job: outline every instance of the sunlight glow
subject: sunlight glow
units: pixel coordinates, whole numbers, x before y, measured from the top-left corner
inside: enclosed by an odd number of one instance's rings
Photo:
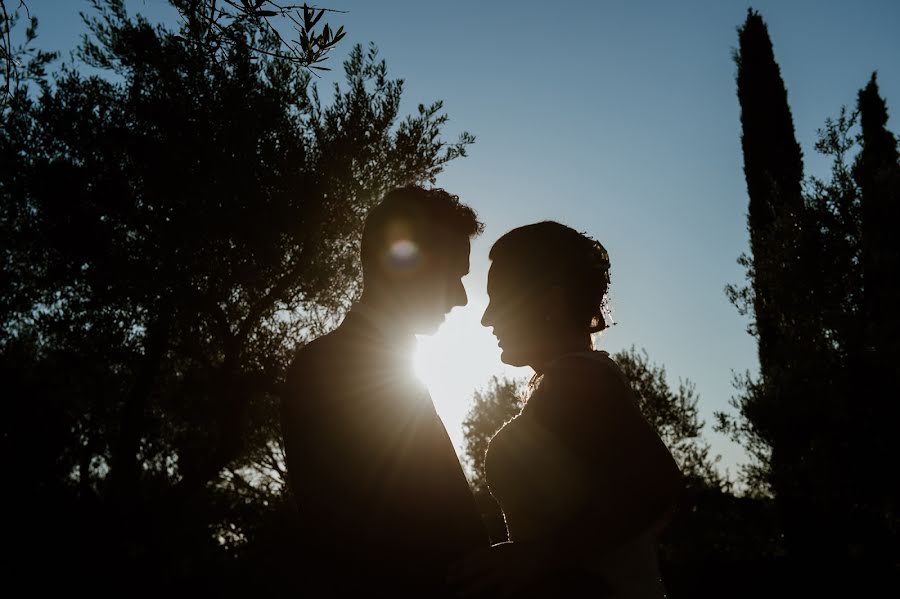
[[[526,369],[509,367],[500,362],[500,351],[490,330],[481,326],[480,321],[486,302],[470,302],[466,307],[454,309],[434,336],[420,336],[414,362],[417,376],[427,385],[435,406],[460,456],[463,438],[462,423],[470,407],[473,393],[476,389],[485,386],[492,375],[526,376]]]

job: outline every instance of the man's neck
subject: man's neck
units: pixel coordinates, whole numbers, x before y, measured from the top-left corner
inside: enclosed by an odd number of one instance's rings
[[[402,349],[406,349],[411,353],[414,349],[416,341],[414,332],[410,329],[405,320],[392,303],[378,301],[372,297],[363,294],[359,302],[352,307],[351,312],[358,315],[378,330],[387,342]]]

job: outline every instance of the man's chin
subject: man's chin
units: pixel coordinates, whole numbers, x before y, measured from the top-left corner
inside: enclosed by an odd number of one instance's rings
[[[505,364],[516,367],[528,366],[529,364],[524,357],[508,350],[501,348],[501,353],[500,360]]]
[[[430,336],[438,332],[440,328],[445,321],[445,317],[441,317],[441,319],[437,321],[422,322],[415,327],[415,335]]]

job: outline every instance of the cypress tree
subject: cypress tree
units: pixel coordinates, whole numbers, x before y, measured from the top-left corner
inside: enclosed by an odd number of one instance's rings
[[[820,499],[828,495],[817,488],[822,485],[823,445],[820,433],[826,430],[827,411],[821,410],[821,394],[828,391],[821,373],[824,346],[820,316],[816,309],[816,240],[802,192],[803,156],[796,138],[785,86],[766,25],[760,14],[751,9],[739,31],[739,48],[734,57],[737,67],[737,94],[740,102],[745,179],[749,198],[748,223],[752,256],[746,261],[751,288],[745,297],[749,298],[758,344],[760,379],[747,386],[735,402],[754,437],[769,450],[765,480],[778,505],[789,551],[794,557],[809,556],[824,547],[822,517],[829,511]]]
[[[735,55],[738,95],[741,107],[742,143],[745,176],[749,198],[748,224],[755,276],[753,281],[755,322],[759,340],[759,355],[762,378],[767,380],[784,360],[784,349],[779,342],[784,326],[779,314],[784,305],[785,277],[791,269],[789,250],[794,240],[790,234],[802,209],[801,182],[803,174],[802,152],[795,138],[793,122],[784,85],[765,23],[759,13],[749,10],[745,23],[739,30],[739,50]]]
[[[749,199],[748,224],[752,256],[740,260],[748,269],[749,288],[728,290],[734,302],[753,316],[761,369],[758,380],[747,378],[733,404],[741,411],[739,424],[722,416],[720,430],[731,431],[761,461],[756,476],[774,496],[789,557],[794,558],[798,580],[813,572],[802,567],[803,562],[820,569],[827,563],[842,562],[837,574],[848,574],[847,562],[867,567],[897,564],[897,499],[900,489],[891,459],[898,454],[893,426],[900,416],[900,313],[900,239],[893,230],[900,219],[900,155],[895,137],[886,127],[888,114],[874,75],[859,95],[857,112],[862,132],[857,140],[849,133],[857,118],[842,111],[839,121],[828,121],[816,149],[834,158],[831,183],[812,180],[811,190],[803,190],[803,157],[795,137],[786,91],[764,20],[751,9],[739,31],[739,48],[735,55],[745,174]],[[859,143],[860,151],[851,171],[844,158]]]
[[[900,360],[900,316],[897,312],[900,300],[900,240],[895,231],[900,213],[900,157],[895,136],[887,129],[888,112],[885,100],[879,94],[877,76],[874,72],[869,82],[857,95],[861,129],[861,149],[854,168],[854,176],[861,192],[861,255],[863,288],[861,309],[863,349],[862,363],[863,369],[857,382],[859,388],[868,387],[869,393],[857,393],[853,414],[860,441],[856,487],[856,528],[860,534],[859,542],[868,559],[897,557],[896,543],[891,542],[891,530],[897,531],[896,499],[900,493],[896,476],[886,475],[892,470],[891,457],[898,455],[893,426],[899,416],[900,378],[897,365]]]

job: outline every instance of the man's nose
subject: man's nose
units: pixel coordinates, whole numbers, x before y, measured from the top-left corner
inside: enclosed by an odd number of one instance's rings
[[[466,291],[464,287],[460,284],[455,303],[453,304],[456,306],[463,307],[467,305],[468,299]]]
[[[485,309],[485,310],[481,319],[481,325],[485,327],[491,327],[493,323],[491,318],[489,317],[490,309],[490,304]]]

